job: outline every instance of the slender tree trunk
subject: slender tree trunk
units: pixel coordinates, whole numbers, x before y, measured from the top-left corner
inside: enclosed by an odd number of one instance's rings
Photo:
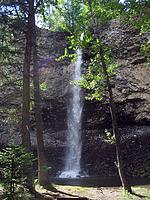
[[[111,116],[112,123],[113,135],[115,136],[116,144],[116,151],[117,163],[118,171],[122,185],[125,191],[128,191],[129,193],[133,193],[132,192],[131,186],[128,183],[125,175],[124,170],[122,155],[121,142],[120,134],[118,128],[118,127],[115,110],[113,96],[112,88],[110,83],[109,76],[107,71],[107,67],[105,62],[103,48],[104,47],[100,46],[100,58],[102,65],[104,75],[106,79],[106,83],[108,91],[109,97],[109,104]],[[92,32],[93,32],[95,39],[96,37],[95,29],[94,27],[96,23],[93,17],[92,2],[91,0],[88,0],[88,4],[91,15],[92,28]]]
[[[112,123],[113,135],[115,136],[116,144],[116,151],[117,163],[118,171],[122,185],[125,191],[127,191],[130,193],[132,193],[132,190],[130,185],[129,185],[125,175],[124,169],[124,165],[122,157],[121,140],[120,134],[118,128],[118,127],[115,110],[114,103],[114,101],[112,89],[110,82],[109,77],[107,70],[107,68],[104,57],[103,47],[101,45],[100,50],[100,58],[102,65],[104,75],[106,79],[106,83],[108,91],[109,97],[109,104],[111,116]],[[88,4],[91,15],[92,29],[92,31],[96,39],[95,27],[94,29],[94,27],[96,23],[93,17],[92,2],[91,0],[88,0]]]
[[[35,19],[35,15],[34,14],[33,25],[34,29],[33,30],[33,76],[34,94],[34,107],[35,111],[36,129],[37,145],[38,163],[38,178],[40,185],[46,185],[49,183],[47,167],[47,163],[45,154],[44,149],[43,130],[43,125],[41,107],[41,97],[40,92],[39,73],[39,67],[37,61],[37,43]]]
[[[32,32],[33,26],[32,28],[33,11],[32,13],[33,8],[32,4],[32,0],[28,0],[28,6],[29,4],[28,11],[28,19],[25,36],[26,40],[26,44],[24,57],[23,74],[23,88],[22,107],[22,126],[21,130],[22,136],[22,144],[29,153],[31,150],[30,128],[30,68],[31,64],[32,46],[33,46],[32,41]],[[30,191],[30,192],[34,193],[35,191],[33,185],[34,179],[33,172],[33,168],[31,167],[27,169],[24,169],[24,172],[27,177],[27,186]]]
[[[88,4],[91,16],[92,22],[93,20],[93,13],[92,4],[92,0],[88,0],[88,2],[87,0]]]
[[[116,148],[117,164],[118,170],[122,185],[124,189],[125,190],[131,193],[132,193],[132,191],[131,187],[128,183],[124,170],[124,163],[122,157],[121,139],[120,134],[118,128],[118,126],[116,116],[114,104],[112,88],[110,83],[109,76],[107,70],[107,68],[104,57],[102,45],[100,48],[100,59],[102,63],[102,65],[103,71],[106,79],[107,89],[108,87],[109,100],[112,123],[113,135],[114,133],[116,144]]]
[[[23,146],[29,150],[31,147],[30,133],[29,129],[30,117],[30,71],[31,55],[32,49],[31,40],[31,36],[32,36],[30,31],[28,31],[29,29],[29,27],[26,33],[26,43],[24,59],[23,74],[23,89],[22,106],[22,125],[21,129],[22,137],[22,142]],[[28,21],[28,28],[30,23]]]
[[[37,132],[37,142],[38,164],[38,178],[41,185],[44,185],[48,183],[47,164],[44,151],[43,132],[42,120],[41,111],[40,89],[39,86],[39,77],[38,66],[36,62],[37,51],[36,48],[36,42],[35,21],[35,15],[34,4],[34,0],[28,0],[29,7],[28,12],[28,24],[26,32],[26,45],[24,62],[23,71],[23,92],[22,113],[22,143],[25,148],[26,148],[29,152],[31,148],[30,131],[30,127],[29,129],[30,123],[30,69],[32,54],[33,56],[33,60],[34,86],[35,111],[36,124]],[[33,177],[31,177],[31,171],[33,169],[29,169],[28,173],[26,172],[28,178],[30,175],[30,177],[28,181],[29,188],[32,188],[33,182]]]

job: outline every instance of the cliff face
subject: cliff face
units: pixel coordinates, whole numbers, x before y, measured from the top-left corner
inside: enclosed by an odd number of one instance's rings
[[[140,48],[141,44],[145,41],[149,34],[142,36],[132,27],[128,25],[124,25],[117,21],[112,21],[105,27],[101,27],[99,32],[97,33],[102,39],[113,47],[112,51],[115,59],[118,64],[118,68],[115,76],[111,82],[114,86],[113,90],[118,123],[123,137],[123,146],[126,150],[124,155],[130,165],[125,168],[133,167],[133,171],[132,175],[138,175],[136,172],[137,168],[142,169],[143,165],[138,163],[147,161],[146,170],[150,162],[147,158],[150,148],[147,140],[150,135],[150,73],[150,69],[147,64],[145,57],[141,55]],[[70,83],[74,68],[74,64],[61,63],[59,67],[56,65],[47,68],[44,80],[46,80],[49,88],[44,102],[43,115],[46,129],[50,130],[45,132],[46,144],[48,150],[50,164],[52,167],[52,173],[55,173],[62,169],[62,164],[64,161],[64,157],[66,142],[67,116],[67,106],[70,96]],[[115,159],[115,149],[114,145],[107,144],[104,140],[104,129],[107,128],[111,130],[111,122],[109,108],[108,104],[104,102],[88,101],[84,101],[82,125],[83,130],[82,137],[83,141],[82,160],[82,167],[92,175],[113,175],[118,172],[114,163]],[[139,147],[140,145],[140,150],[135,158],[135,153]]]
[[[104,41],[112,46],[113,55],[116,60],[118,64],[118,68],[115,76],[112,81],[114,87],[113,89],[116,106],[116,110],[118,117],[118,121],[120,125],[138,124],[138,125],[142,124],[149,125],[150,121],[150,115],[149,117],[150,109],[150,69],[147,64],[145,57],[141,54],[140,49],[141,45],[146,39],[149,35],[140,36],[138,32],[133,28],[128,25],[124,25],[117,21],[113,21],[105,27],[100,28],[98,33]],[[74,64],[70,64],[61,62],[54,65],[49,65],[43,70],[42,74],[43,80],[48,84],[48,90],[46,94],[44,109],[45,122],[48,123],[48,116],[53,122],[53,124],[62,123],[62,127],[56,125],[56,129],[61,130],[66,129],[65,122],[65,118],[67,106],[68,99],[70,94],[70,83],[74,68]],[[83,115],[83,126],[86,129],[90,129],[101,128],[101,126],[108,127],[110,126],[110,121],[108,105],[104,103],[98,102],[93,102],[85,101]],[[61,34],[60,38],[54,35],[54,39],[50,35],[51,41],[46,41],[48,47],[53,53],[53,57],[61,55],[65,47],[60,45],[65,41],[61,39],[64,37]],[[47,33],[47,37],[46,35],[42,36],[45,38],[49,38],[50,33]],[[53,48],[49,47],[49,43],[53,43]],[[60,55],[58,52],[57,47],[59,49]],[[56,46],[59,44],[59,47]],[[52,116],[56,114],[56,116]],[[49,127],[51,128],[51,124]]]
[[[138,33],[135,29],[127,25],[122,24],[117,21],[112,21],[105,26],[101,27],[97,33],[103,40],[112,46],[112,51],[115,59],[118,64],[118,68],[115,76],[112,80],[114,97],[118,123],[122,134],[122,143],[126,150],[124,154],[124,159],[128,161],[126,168],[132,168],[132,175],[137,175],[136,170],[138,169],[142,171],[143,167],[147,170],[147,166],[150,165],[150,159],[147,158],[150,150],[150,99],[150,69],[147,64],[145,57],[141,55],[140,50],[141,45],[149,35],[141,36]],[[71,99],[70,84],[74,70],[74,64],[69,63],[69,61],[58,62],[54,59],[63,54],[66,46],[66,33],[53,33],[46,31],[39,32],[39,53],[40,57],[39,62],[41,77],[41,81],[46,85],[47,89],[43,94],[43,118],[45,130],[44,138],[49,165],[52,167],[51,174],[55,174],[62,169],[66,144],[67,120],[67,107],[70,97]],[[88,101],[84,101],[82,128],[82,141],[83,145],[82,156],[82,165],[83,169],[88,171],[89,174],[94,175],[113,175],[118,172],[114,163],[115,159],[115,149],[114,145],[107,144],[104,140],[104,129],[106,128],[111,130],[111,122],[109,108],[108,104],[104,102]],[[36,141],[34,133],[34,127],[33,125],[32,142],[34,147],[36,145]],[[4,138],[1,136],[1,141],[5,140],[6,144],[8,140],[8,136]]]

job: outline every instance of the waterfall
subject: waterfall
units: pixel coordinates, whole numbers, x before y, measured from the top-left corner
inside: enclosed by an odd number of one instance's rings
[[[68,107],[68,120],[67,143],[67,147],[65,161],[65,165],[64,169],[60,175],[59,177],[64,178],[72,178],[79,177],[80,175],[81,170],[80,166],[81,154],[82,143],[81,138],[81,125],[82,107],[81,92],[81,88],[78,86],[72,85],[72,98]],[[77,60],[75,64],[75,70],[73,78],[74,81],[79,80],[80,80],[81,76],[82,53],[81,51],[82,50],[77,50]]]

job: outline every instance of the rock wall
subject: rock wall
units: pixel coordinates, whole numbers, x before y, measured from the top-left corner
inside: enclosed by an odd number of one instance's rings
[[[112,80],[116,111],[118,123],[122,134],[122,141],[124,154],[124,158],[127,162],[125,167],[133,170],[127,170],[128,175],[141,175],[140,172],[143,168],[148,171],[148,166],[150,166],[149,151],[150,153],[150,78],[150,69],[147,64],[145,57],[140,54],[140,45],[149,37],[149,34],[142,36],[132,27],[114,20],[105,26],[101,27],[97,33],[103,40],[112,46],[113,55],[119,65],[115,76]],[[67,120],[67,107],[70,97],[71,99],[70,84],[74,70],[74,65],[68,61],[58,61],[55,59],[64,54],[64,50],[67,45],[66,33],[61,33],[57,32],[53,33],[46,30],[39,31],[39,32],[38,46],[39,44],[39,63],[41,78],[41,83],[45,84],[47,88],[43,93],[43,100],[42,104],[43,108],[43,118],[45,131],[44,136],[48,162],[51,167],[51,175],[56,175],[63,167],[66,144]],[[117,175],[117,169],[115,163],[115,146],[112,144],[107,144],[104,139],[104,129],[106,128],[111,131],[111,122],[109,109],[109,105],[105,102],[89,101],[84,101],[82,130],[82,140],[83,144],[82,157],[82,166],[84,171],[91,175],[100,175],[102,176]],[[17,139],[19,144],[20,140],[16,132],[13,136],[8,133],[6,137],[1,136],[1,143],[7,143],[10,139],[10,137]],[[34,130],[34,118],[33,116],[31,121],[32,127],[32,142],[34,148],[36,146],[36,142]],[[137,168],[139,171],[137,174]]]
[[[112,52],[118,64],[118,67],[116,75],[112,80],[114,96],[118,122],[121,132],[125,139],[122,140],[125,151],[124,156],[130,165],[126,164],[126,168],[132,168],[133,175],[137,175],[137,169],[144,169],[143,162],[146,162],[146,171],[149,164],[150,166],[150,159],[147,160],[149,151],[150,151],[148,139],[150,135],[150,69],[147,64],[145,57],[141,55],[140,48],[141,45],[149,35],[141,36],[132,26],[121,24],[120,22],[113,20],[105,27],[98,28],[101,30],[97,33],[102,39],[113,47]],[[82,126],[83,130],[82,137],[83,144],[82,157],[82,167],[89,175],[113,175],[117,174],[117,169],[115,163],[115,149],[114,145],[108,144],[104,141],[104,129],[107,128],[111,130],[111,122],[109,108],[108,104],[104,102],[90,101],[85,101],[83,111],[83,121]],[[44,103],[43,113],[46,130],[48,127],[49,129],[46,140],[50,164],[52,168],[51,174],[56,174],[63,166],[66,143],[67,115],[67,105],[70,95],[69,84],[74,67],[73,64],[62,66],[61,75],[58,76],[57,65],[53,66],[53,73],[51,68],[47,71],[46,76],[49,81],[48,83],[54,91],[54,95],[47,95],[46,101]],[[138,154],[135,153],[139,147]],[[128,170],[128,175],[132,175]]]
[[[113,55],[116,60],[118,67],[116,75],[113,79],[112,82],[114,85],[113,91],[116,105],[116,111],[118,116],[118,120],[119,124],[143,124],[150,125],[150,115],[149,117],[150,109],[150,69],[147,64],[145,57],[141,55],[140,48],[141,44],[145,41],[148,36],[148,34],[144,36],[140,36],[138,32],[132,27],[128,25],[124,25],[119,22],[114,20],[109,23],[106,27],[99,28],[100,32],[98,33],[104,41],[112,46]],[[72,75],[75,65],[61,62],[52,66],[48,65],[46,69],[42,69],[43,73],[44,81],[48,84],[48,89],[45,96],[44,107],[44,117],[45,122],[48,122],[48,117],[52,120],[54,125],[58,121],[64,120],[66,112],[68,99],[70,95],[70,83]],[[85,101],[83,115],[83,126],[86,129],[101,128],[102,126],[106,127],[110,127],[110,121],[108,105],[103,102],[89,101]],[[47,40],[46,43],[54,43],[54,50],[52,48],[51,52],[56,52],[51,55],[55,57],[54,55],[60,56],[63,52],[63,48],[65,47],[60,45],[66,40],[62,40],[63,36],[59,37],[60,41],[58,41],[57,35],[54,35],[54,39],[50,35],[51,41]],[[56,40],[59,45],[59,52],[57,52],[57,45],[53,42]],[[58,127],[64,130],[67,126]],[[49,36],[44,35],[43,38],[49,38]],[[55,112],[56,111],[56,116],[53,116]],[[62,124],[66,124],[63,121]]]

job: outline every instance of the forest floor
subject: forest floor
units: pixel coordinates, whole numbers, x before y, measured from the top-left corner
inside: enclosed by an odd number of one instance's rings
[[[74,197],[86,197],[87,199],[88,200],[142,200],[150,200],[150,185],[144,186],[140,186],[132,187],[134,193],[133,195],[124,193],[121,187],[103,187],[99,188],[95,187],[86,187],[72,186],[68,186],[54,185],[55,190],[45,189],[42,187],[38,185],[36,185],[36,190],[38,195],[35,195],[38,197],[33,197],[32,200],[56,200],[60,198],[60,197],[64,200],[67,198],[67,200],[76,199],[78,199]],[[0,187],[0,200],[1,200],[2,191],[2,187]]]
[[[99,188],[93,187],[87,187],[69,186],[61,186],[55,185],[56,191],[52,192],[48,191],[49,190],[44,190],[40,188],[37,188],[37,190],[44,198],[42,199],[46,199],[57,200],[58,197],[66,197],[71,200],[71,199],[75,199],[75,197],[86,197],[87,199],[88,200],[139,200],[141,199],[146,200],[150,200],[150,186],[139,186],[133,187],[133,191],[136,193],[132,195],[126,194],[124,193],[121,187],[113,187],[115,188],[109,187],[110,188],[104,187]]]

